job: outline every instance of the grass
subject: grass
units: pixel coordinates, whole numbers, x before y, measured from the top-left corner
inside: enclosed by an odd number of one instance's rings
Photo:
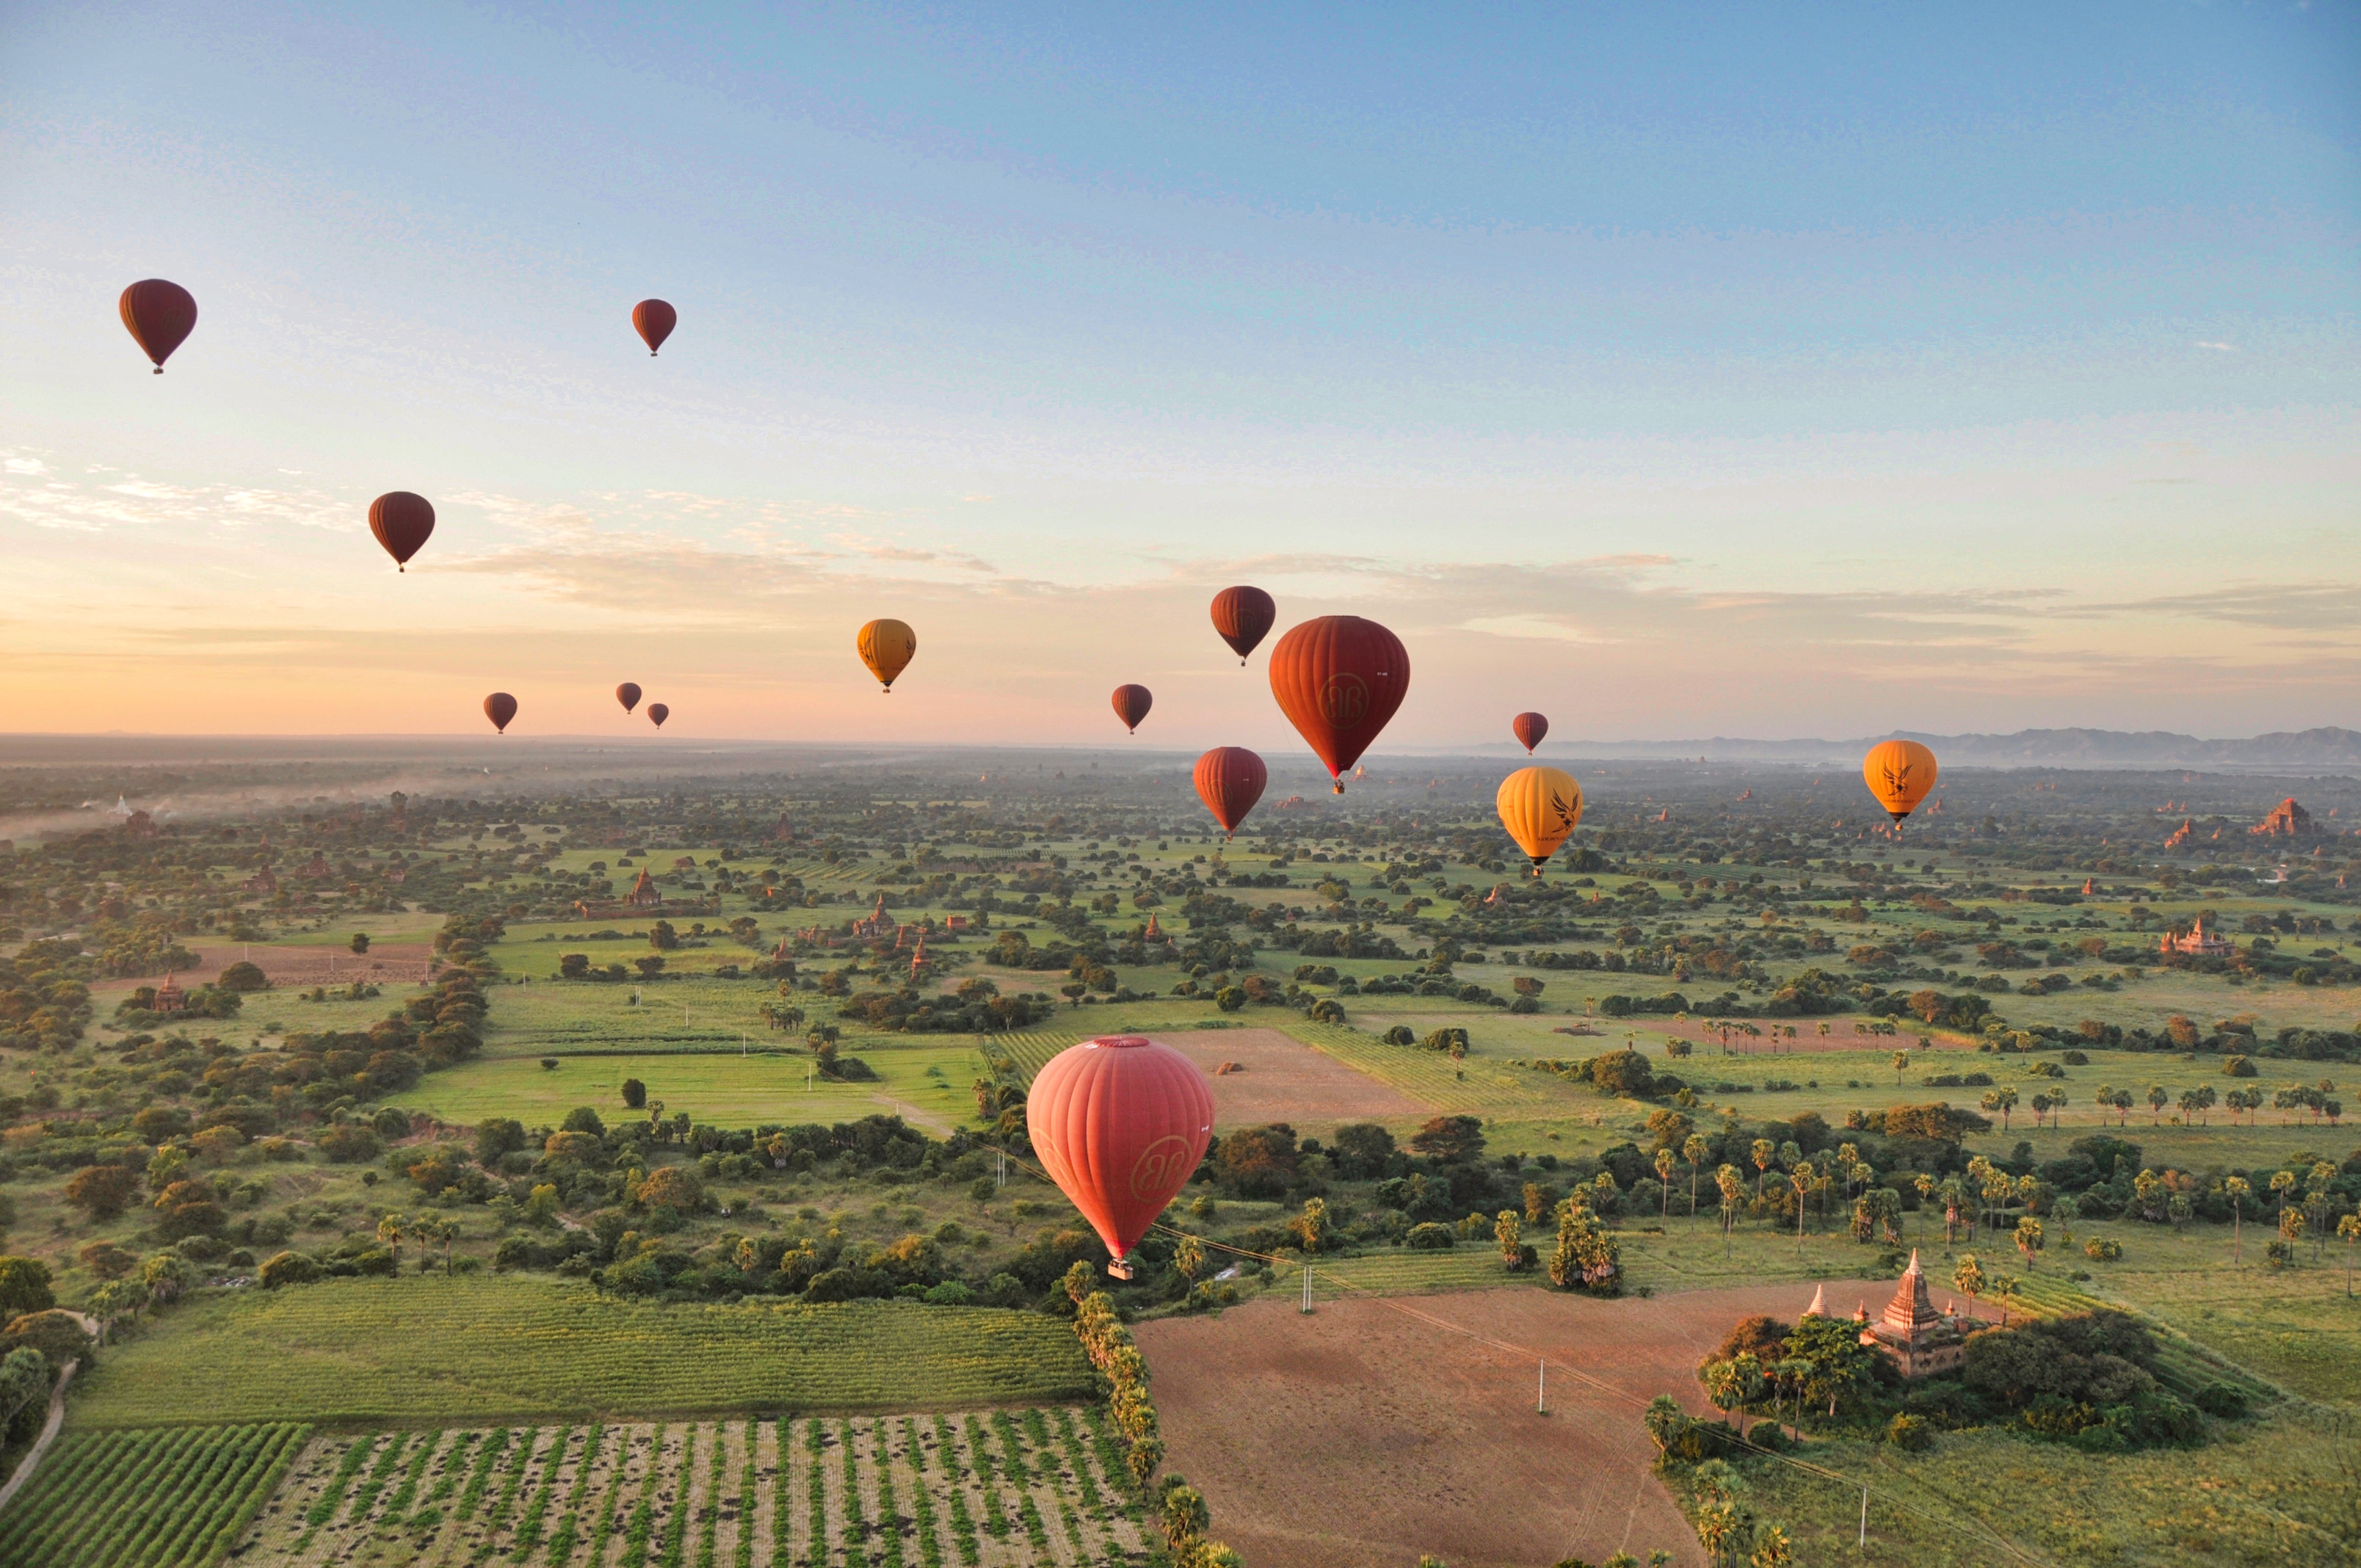
[[[736,1127],[765,1124],[832,1123],[881,1113],[931,1119],[946,1127],[973,1114],[972,1081],[984,1073],[983,1058],[972,1045],[932,1043],[925,1048],[863,1054],[881,1081],[848,1085],[806,1076],[812,1060],[808,1056],[715,1054],[563,1056],[553,1070],[528,1058],[486,1058],[428,1076],[399,1099],[405,1108],[428,1112],[445,1121],[465,1126],[495,1115],[514,1116],[529,1125],[554,1125],[577,1106],[590,1105],[610,1123],[635,1115],[622,1105],[620,1085],[625,1078],[638,1078],[670,1113],[687,1111],[697,1122]]]
[[[309,1420],[348,1423],[580,1417],[659,1406],[685,1413],[906,1409],[1053,1399],[1088,1391],[1091,1374],[1068,1329],[1052,1319],[1019,1312],[894,1304],[662,1307],[600,1299],[589,1288],[536,1277],[467,1277],[326,1282],[279,1292],[223,1294],[192,1303],[141,1338],[117,1347],[77,1386],[76,1429],[226,1420]]]

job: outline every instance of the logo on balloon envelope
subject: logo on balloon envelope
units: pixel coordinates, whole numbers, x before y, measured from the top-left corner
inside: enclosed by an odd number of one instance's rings
[[[1330,723],[1340,726],[1356,725],[1367,715],[1371,703],[1369,688],[1360,676],[1350,672],[1339,672],[1330,675],[1321,687],[1318,699],[1321,715]]]
[[[1148,1200],[1192,1173],[1196,1157],[1189,1141],[1176,1135],[1169,1135],[1149,1145],[1136,1160],[1127,1183],[1133,1198]]]

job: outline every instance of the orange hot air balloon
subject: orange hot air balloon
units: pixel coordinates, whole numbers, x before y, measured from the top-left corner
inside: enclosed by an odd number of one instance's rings
[[[1203,803],[1224,828],[1225,836],[1232,835],[1262,795],[1268,781],[1266,765],[1257,753],[1240,747],[1219,747],[1203,753],[1194,766],[1194,785]]]
[[[893,683],[914,658],[917,644],[914,631],[906,622],[891,619],[878,619],[862,625],[856,639],[859,655],[889,695]]]
[[[1126,1256],[1196,1170],[1210,1142],[1213,1111],[1211,1089],[1202,1072],[1181,1052],[1140,1036],[1116,1036],[1084,1041],[1060,1053],[1040,1069],[1027,1095],[1027,1131],[1046,1171],[1093,1226],[1109,1250],[1109,1274],[1126,1280],[1134,1277]]]
[[[642,695],[642,688],[635,683],[624,682],[616,688],[615,696],[628,715],[635,709]]]
[[[1144,685],[1126,684],[1115,689],[1112,697],[1114,710],[1130,731],[1136,733],[1137,725],[1146,718],[1152,705],[1152,695]]]
[[[1511,723],[1512,734],[1530,754],[1533,751],[1545,737],[1549,727],[1548,718],[1537,712],[1527,711],[1515,716]]]
[[[1863,760],[1863,776],[1869,789],[1897,828],[1934,787],[1938,773],[1937,758],[1929,749],[1918,742],[1898,739],[1883,741],[1872,748]]]
[[[368,519],[371,532],[382,547],[397,561],[399,570],[406,571],[406,564],[431,537],[436,521],[434,508],[425,499],[412,493],[397,491],[379,496],[370,506]]]
[[[1574,831],[1581,818],[1585,803],[1580,785],[1572,776],[1556,768],[1535,765],[1517,770],[1502,782],[1496,797],[1496,807],[1504,828],[1530,860],[1537,878],[1548,860]]]
[[[483,700],[483,709],[488,718],[494,723],[497,731],[504,734],[507,725],[513,720],[519,707],[517,698],[504,692],[494,692]]]
[[[632,321],[636,330],[649,347],[652,358],[675,327],[678,319],[675,308],[663,300],[651,298],[641,302],[633,307]]]
[[[1331,773],[1335,793],[1343,794],[1342,772],[1352,767],[1398,709],[1407,691],[1411,670],[1406,650],[1391,631],[1377,622],[1352,616],[1325,616],[1300,624],[1284,635],[1275,649],[1269,666],[1270,683],[1279,707]]]
[[[653,725],[660,729],[669,717],[670,709],[666,704],[659,702],[650,704],[647,712],[648,716]]]
[[[1212,601],[1212,620],[1217,632],[1240,657],[1242,667],[1275,621],[1276,607],[1271,596],[1260,588],[1236,585],[1221,590]]]
[[[148,279],[128,286],[119,298],[119,313],[124,324],[150,360],[158,376],[163,373],[163,363],[193,331],[198,313],[194,298],[182,287],[163,280]]]

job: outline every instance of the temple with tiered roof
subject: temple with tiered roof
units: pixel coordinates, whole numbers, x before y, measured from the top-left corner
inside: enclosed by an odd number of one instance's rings
[[[1895,1293],[1875,1322],[1869,1320],[1865,1304],[1855,1313],[1855,1321],[1862,1325],[1859,1343],[1884,1355],[1906,1379],[1957,1369],[1964,1360],[1965,1336],[1958,1318],[1938,1312],[1932,1304],[1917,1253],[1914,1251]]]

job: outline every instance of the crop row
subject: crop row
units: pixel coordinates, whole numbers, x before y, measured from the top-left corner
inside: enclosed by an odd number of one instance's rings
[[[226,1555],[304,1446],[310,1429],[293,1423],[100,1433],[70,1437],[47,1457],[30,1485],[0,1517],[0,1568],[209,1568]]]
[[[400,1432],[318,1441],[303,1453],[280,1500],[237,1550],[247,1568],[291,1568],[349,1560],[374,1542],[416,1560],[667,1568],[1015,1568],[1019,1564],[1127,1568],[1148,1562],[1147,1543],[1101,1410],[1064,1407],[955,1414]]]

